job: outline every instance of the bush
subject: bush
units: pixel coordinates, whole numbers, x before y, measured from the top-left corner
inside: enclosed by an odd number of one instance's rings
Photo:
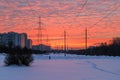
[[[33,59],[31,51],[26,48],[22,49],[21,49],[17,47],[18,48],[10,49],[9,50],[6,56],[4,61],[6,66],[12,65],[16,65],[20,66],[25,65],[26,66],[30,66],[31,62],[32,64]]]

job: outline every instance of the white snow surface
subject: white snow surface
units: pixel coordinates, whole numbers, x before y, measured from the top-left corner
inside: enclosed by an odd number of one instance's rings
[[[10,66],[8,67],[4,66],[4,55],[0,55],[0,80],[120,80],[120,57],[96,56],[90,56],[74,55],[70,55],[64,56],[64,54],[52,54],[48,55],[34,55],[34,61],[31,65],[30,67],[20,66],[22,67],[16,66]],[[51,56],[51,58],[49,61],[49,56]]]

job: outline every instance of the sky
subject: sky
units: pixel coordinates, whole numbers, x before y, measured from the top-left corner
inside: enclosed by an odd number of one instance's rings
[[[32,39],[34,45],[41,43],[52,46],[54,48],[63,48],[64,40],[63,42],[64,36],[64,31],[66,31],[67,43],[67,47],[70,48],[84,48],[85,42],[85,28],[89,29],[88,30],[88,46],[93,46],[99,43],[104,42],[109,42],[112,38],[116,37],[120,37],[120,0],[0,0],[0,33],[2,33],[12,31],[20,33],[24,33],[23,32],[27,33],[29,38]],[[41,17],[41,24],[42,30],[41,28],[42,38],[42,42],[38,42],[38,35],[39,21],[39,17]]]

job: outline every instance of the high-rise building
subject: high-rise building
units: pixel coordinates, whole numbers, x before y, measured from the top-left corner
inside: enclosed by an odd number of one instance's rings
[[[4,33],[0,34],[0,45],[3,45],[9,47],[9,46],[13,47],[17,47],[18,46],[22,48],[27,47],[28,48],[32,48],[32,40],[31,40],[27,38],[27,34],[25,33],[17,34],[19,33],[13,32],[7,32],[9,33]]]
[[[19,34],[15,34],[15,40],[14,45],[16,46],[20,46],[21,44],[21,36]]]
[[[21,39],[21,46],[22,48],[26,47],[27,38],[27,34],[25,33],[20,34],[21,36],[20,35]]]
[[[7,45],[8,43],[7,38],[7,34],[5,33],[1,34],[0,35],[0,45]]]
[[[7,42],[8,46],[11,45],[12,45],[12,47],[20,46],[20,35],[18,33],[12,32],[8,32],[7,37],[8,44]]]
[[[29,49],[32,49],[32,40],[31,39],[27,39],[26,43],[26,47]]]

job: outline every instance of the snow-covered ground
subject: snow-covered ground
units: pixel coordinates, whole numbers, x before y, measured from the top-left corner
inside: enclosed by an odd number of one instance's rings
[[[34,59],[35,59],[32,65],[29,67],[21,66],[23,67],[13,66],[5,67],[3,62],[4,58],[4,56],[2,55],[0,55],[0,80],[120,80],[120,57],[111,57],[99,56],[101,57],[95,56],[86,56],[70,55],[64,56],[64,54],[52,54],[48,55],[34,55]],[[51,56],[51,58],[49,61],[49,56]]]

